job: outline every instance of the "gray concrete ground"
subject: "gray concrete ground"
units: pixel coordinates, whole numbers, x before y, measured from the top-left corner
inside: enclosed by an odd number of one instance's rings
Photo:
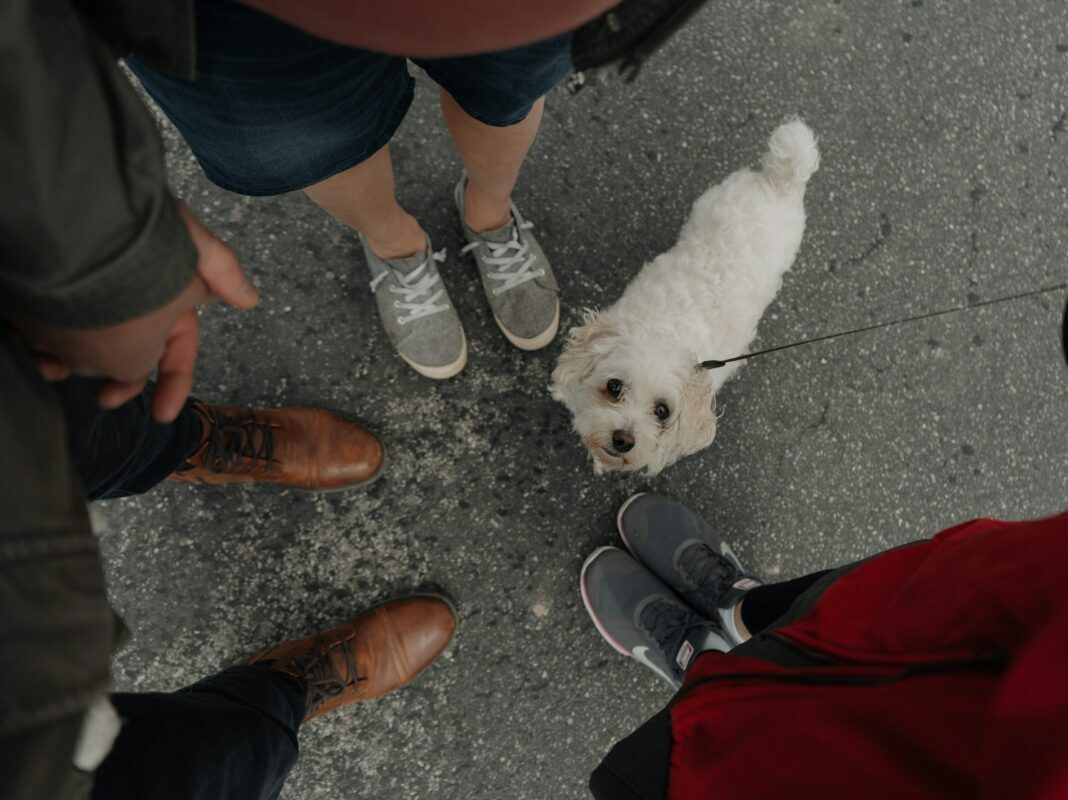
[[[378,324],[357,242],[299,194],[248,200],[210,186],[173,130],[167,136],[173,188],[238,251],[264,293],[262,306],[250,313],[208,309],[195,393],[208,400],[254,404],[321,404],[354,412],[380,432],[389,446],[389,473],[371,491],[318,497],[293,491],[162,486],[141,499],[104,504],[102,537],[113,598],[135,634],[114,668],[119,688],[144,691],[176,689],[258,647],[336,622],[379,600],[420,588],[441,588],[457,600],[460,633],[443,660],[402,693],[319,720],[303,731],[301,756],[284,798],[581,798],[588,774],[611,744],[664,704],[671,693],[644,669],[612,652],[589,624],[576,588],[579,565],[592,548],[614,541],[612,512],[635,489],[655,489],[686,501],[704,513],[754,570],[773,580],[844,562],[981,514],[1020,519],[1063,507],[1068,445],[1068,377],[1056,337],[1063,297],[1055,294],[769,356],[745,368],[720,396],[725,412],[715,445],[652,479],[594,476],[563,412],[545,390],[559,344],[532,356],[511,349],[491,320],[470,266],[455,257],[462,243],[449,198],[459,167],[425,81],[394,146],[402,200],[452,256],[443,273],[469,333],[471,360],[461,377],[442,384],[420,378],[393,355]],[[784,116],[799,112],[820,135],[824,162],[808,193],[809,227],[797,262],[761,328],[760,345],[769,345],[1064,280],[1068,230],[1068,36],[1059,4],[1018,1],[995,3],[716,0],[654,61],[634,85],[554,95],[516,196],[553,258],[563,290],[565,324],[618,295],[643,262],[671,244],[692,200],[707,186],[760,155],[767,135]]]

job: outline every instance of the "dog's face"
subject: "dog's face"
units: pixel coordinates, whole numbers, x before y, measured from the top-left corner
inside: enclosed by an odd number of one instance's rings
[[[714,439],[716,426],[711,379],[688,350],[676,341],[654,337],[640,330],[626,331],[605,312],[587,313],[583,326],[572,329],[553,375],[552,396],[565,404],[572,413],[574,425],[599,472],[645,469],[654,475],[680,457],[704,448]]]

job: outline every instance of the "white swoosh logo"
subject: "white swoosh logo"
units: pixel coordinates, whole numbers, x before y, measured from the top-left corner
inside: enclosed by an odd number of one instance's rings
[[[645,646],[638,646],[633,648],[631,652],[634,659],[643,664],[653,671],[664,680],[669,683],[672,687],[677,689],[681,684],[672,677],[664,672],[662,668],[654,663],[648,656],[649,648]]]

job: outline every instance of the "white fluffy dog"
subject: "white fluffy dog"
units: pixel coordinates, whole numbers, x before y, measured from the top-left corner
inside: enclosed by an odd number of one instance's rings
[[[575,428],[592,457],[596,471],[646,469],[652,476],[680,458],[710,445],[717,429],[713,395],[736,370],[737,362],[708,372],[697,366],[702,360],[724,359],[743,354],[755,335],[760,317],[775,296],[798,251],[805,225],[803,197],[807,180],[818,167],[819,155],[813,132],[799,119],[780,126],[772,135],[760,171],[739,170],[698,198],[675,246],[646,265],[617,302],[605,311],[586,311],[583,325],[572,329],[552,377],[551,394],[571,411]]]

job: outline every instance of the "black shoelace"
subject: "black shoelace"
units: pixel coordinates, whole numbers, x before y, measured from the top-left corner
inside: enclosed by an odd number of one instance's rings
[[[680,681],[685,671],[676,663],[676,657],[684,641],[712,624],[707,620],[667,599],[658,599],[650,602],[643,608],[639,617],[639,624],[656,643],[667,660],[667,666]]]
[[[358,676],[355,648],[350,644],[350,640],[346,639],[329,646],[321,637],[317,637],[310,651],[306,655],[293,660],[291,666],[300,676],[305,686],[306,693],[305,712],[306,717],[325,702],[344,693],[346,689],[364,679]],[[331,652],[340,648],[343,657],[346,677],[336,668]]]
[[[679,566],[692,584],[694,593],[707,604],[706,612],[711,613],[717,610],[722,596],[743,576],[729,559],[706,544],[696,544],[690,546],[684,553],[684,558],[680,560]]]
[[[242,459],[249,459],[249,470],[259,466],[266,471],[273,461],[274,448],[273,431],[270,418],[259,419],[250,411],[236,415],[223,414],[208,406],[203,409],[208,414],[210,428],[203,460],[213,472],[224,473],[241,464]]]

